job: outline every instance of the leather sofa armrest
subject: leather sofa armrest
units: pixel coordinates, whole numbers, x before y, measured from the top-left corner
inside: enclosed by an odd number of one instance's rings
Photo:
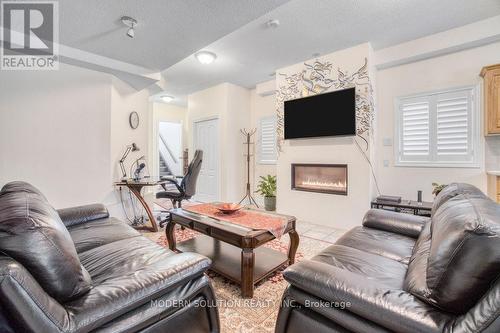
[[[284,278],[293,286],[330,303],[342,302],[346,303],[346,309],[341,311],[348,311],[388,329],[395,332],[417,333],[424,332],[442,332],[447,322],[451,320],[451,316],[421,301],[406,291],[389,287],[381,283],[343,269],[312,260],[306,260],[291,266],[284,271]]]
[[[419,216],[401,213],[378,209],[370,209],[365,215],[363,221],[363,226],[396,233],[414,238],[418,238],[426,222],[431,218]]]
[[[63,306],[45,292],[29,272],[20,264],[12,258],[5,256],[0,256],[0,297],[2,304],[2,311],[5,311],[11,325],[19,332],[35,333],[40,332],[70,332],[73,325],[68,313]]]
[[[60,217],[66,227],[70,227],[75,225],[109,217],[109,213],[106,207],[102,204],[91,204],[87,205],[67,208],[57,210]]]

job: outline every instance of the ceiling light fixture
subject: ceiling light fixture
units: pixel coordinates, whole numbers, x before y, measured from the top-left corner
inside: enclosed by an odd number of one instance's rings
[[[271,28],[276,28],[280,25],[280,21],[277,19],[272,19],[266,22],[266,27]]]
[[[137,27],[137,20],[131,17],[127,16],[123,16],[121,17],[121,21],[125,26],[129,27],[129,28],[126,35],[131,38],[134,38],[135,36],[135,31],[134,29],[136,25]]]
[[[162,101],[167,102],[165,103],[169,103],[173,101],[174,99],[174,97],[172,96],[166,95],[162,95],[164,96],[161,96]]]
[[[195,52],[195,56],[198,61],[202,64],[209,64],[213,62],[214,62],[217,57],[216,54],[208,51],[200,51],[196,53]]]

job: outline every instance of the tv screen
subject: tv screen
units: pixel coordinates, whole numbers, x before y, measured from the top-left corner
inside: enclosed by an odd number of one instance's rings
[[[349,88],[347,89],[291,100],[284,102],[284,138],[288,139],[331,136],[347,136],[356,134],[356,117],[355,88]]]

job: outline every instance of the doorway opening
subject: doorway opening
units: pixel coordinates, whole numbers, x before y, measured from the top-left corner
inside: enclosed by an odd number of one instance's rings
[[[159,176],[182,176],[184,172],[183,167],[182,135],[182,124],[175,122],[159,122],[158,138],[159,170]]]

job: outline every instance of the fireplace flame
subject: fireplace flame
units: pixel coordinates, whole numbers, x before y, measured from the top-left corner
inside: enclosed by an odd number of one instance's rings
[[[302,186],[307,186],[319,188],[333,189],[331,188],[345,190],[347,185],[346,186],[346,182],[342,182],[342,181],[335,182],[321,181],[309,178],[308,180],[302,181]]]

